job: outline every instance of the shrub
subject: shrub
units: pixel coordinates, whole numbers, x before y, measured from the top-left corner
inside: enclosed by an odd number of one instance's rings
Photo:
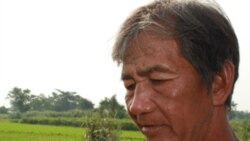
[[[87,122],[86,130],[84,138],[85,141],[119,141],[120,139],[120,135],[119,130],[120,132],[119,126],[116,124],[115,123],[114,119],[108,118],[108,117],[106,118],[88,118],[86,124]]]
[[[117,119],[117,124],[119,124],[122,130],[132,130],[137,131],[138,129],[133,121],[129,119],[119,119],[118,121]]]
[[[76,117],[74,118],[86,116],[90,111],[86,111],[75,109],[77,110],[64,111],[64,112],[48,111],[29,111],[23,114],[26,117],[43,116],[48,117]]]
[[[16,120],[22,118],[22,114],[19,112],[14,112],[16,113],[12,113],[9,115],[12,120]]]

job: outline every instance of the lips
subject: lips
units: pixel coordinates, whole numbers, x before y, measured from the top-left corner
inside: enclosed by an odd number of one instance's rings
[[[166,125],[142,125],[141,128],[141,130],[144,134],[152,136],[155,135],[157,135],[161,129],[162,131],[163,129],[169,127]]]

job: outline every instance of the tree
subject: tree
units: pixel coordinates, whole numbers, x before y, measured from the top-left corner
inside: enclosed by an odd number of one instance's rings
[[[31,96],[30,105],[30,110],[35,110],[39,111],[44,110],[51,110],[52,106],[51,103],[50,98],[48,98],[43,94],[41,94],[37,96],[33,95]]]
[[[52,107],[54,107],[54,110],[57,111],[65,111],[79,108],[80,109],[89,110],[94,108],[94,104],[90,101],[76,94],[76,92],[72,92],[59,90],[57,88],[57,92],[53,92],[52,94],[53,96],[51,97]]]
[[[110,98],[107,98],[107,97],[99,103],[99,108],[98,108],[102,114],[108,114],[113,117],[119,118],[123,118],[127,117],[127,113],[124,107],[124,106],[119,104],[116,98],[116,95],[114,95]]]
[[[75,97],[77,101],[77,106],[79,109],[90,110],[94,109],[94,104],[90,101],[86,99],[81,97],[81,96],[78,95]]]
[[[8,93],[7,99],[8,97],[10,100],[12,110],[16,112],[26,112],[31,107],[29,107],[31,96],[31,91],[28,89],[22,90],[21,88],[15,87]]]
[[[1,106],[0,109],[0,114],[7,114],[8,113],[8,109],[4,106]]]
[[[64,91],[57,89],[56,91],[58,92],[52,92],[53,98],[53,103],[52,107],[53,106],[55,111],[65,111],[73,109],[75,109],[77,105],[76,101],[75,96],[76,93],[74,92]]]

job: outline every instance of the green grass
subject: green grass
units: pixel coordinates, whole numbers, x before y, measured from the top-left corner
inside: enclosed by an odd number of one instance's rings
[[[7,120],[0,120],[0,141],[83,141],[82,139],[84,132],[84,128],[71,127],[61,126],[41,125],[37,125],[18,123],[14,123]],[[141,133],[133,131],[122,131],[122,135],[123,141],[134,141],[131,139],[143,140],[143,136]]]
[[[14,123],[9,121],[9,119],[5,118],[0,119],[0,141],[83,141],[83,135],[85,130],[84,128],[74,127],[64,126],[42,125],[34,124]],[[230,122],[238,136],[242,140],[246,141],[250,141],[250,121],[248,120],[234,120]],[[143,141],[144,137],[140,132],[134,131],[121,131],[122,141]]]
[[[0,141],[81,141],[83,134],[84,129],[80,128],[69,127],[59,126],[39,125],[24,124],[7,122],[7,120],[3,121],[3,119],[0,123]]]
[[[143,138],[145,138],[143,134],[139,132],[135,131],[122,131],[122,137],[125,139],[122,141],[145,141],[145,139]],[[136,140],[131,140],[133,139],[138,139]]]

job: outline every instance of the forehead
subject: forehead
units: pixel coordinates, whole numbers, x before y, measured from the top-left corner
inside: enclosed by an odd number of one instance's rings
[[[122,72],[122,78],[125,76],[129,78],[133,76],[138,76],[134,74],[137,74],[141,76],[145,76],[150,73],[153,72],[164,72],[162,71],[163,69],[165,73],[169,72],[167,73],[175,72],[175,73],[179,72],[179,73],[187,71],[191,68],[193,71],[193,67],[190,62],[187,61],[180,52],[178,42],[173,38],[162,39],[155,35],[147,34],[140,34],[136,39],[132,40],[125,52],[123,63]],[[161,71],[158,70],[160,69]]]
[[[123,60],[123,64],[131,64],[135,63],[137,59],[142,58],[142,57],[147,60],[152,60],[163,59],[167,61],[169,59],[174,57],[175,58],[179,58],[179,57],[183,58],[179,50],[179,45],[176,39],[174,38],[164,38],[159,36],[159,35],[151,33],[140,33],[130,41],[125,51]]]

